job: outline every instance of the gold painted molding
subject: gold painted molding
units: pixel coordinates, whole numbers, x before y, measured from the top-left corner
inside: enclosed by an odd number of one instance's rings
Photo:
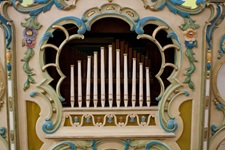
[[[0,62],[0,110],[1,108],[4,103],[4,101],[2,99],[3,95],[4,97],[5,89],[5,73],[3,68]]]
[[[224,100],[219,92],[217,84],[218,76],[218,74],[222,66],[225,65],[225,56],[223,56],[217,63],[215,66],[215,70],[214,68],[213,73],[212,83],[213,81],[212,85],[213,91],[215,95],[215,96],[220,103],[224,105],[225,105],[225,98]]]

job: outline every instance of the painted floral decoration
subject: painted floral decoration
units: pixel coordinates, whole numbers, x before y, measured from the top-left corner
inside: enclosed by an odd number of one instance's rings
[[[38,32],[38,31],[32,27],[28,27],[24,29],[23,34],[24,38],[23,41],[23,45],[27,46],[29,48],[34,48],[34,47],[36,43],[36,40],[35,42]]]
[[[196,39],[197,34],[196,30],[192,29],[193,28],[189,28],[182,33],[184,33],[184,37],[185,41],[188,41],[190,43],[194,42]]]

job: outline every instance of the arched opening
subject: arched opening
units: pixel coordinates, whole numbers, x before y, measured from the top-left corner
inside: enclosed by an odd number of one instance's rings
[[[115,18],[104,18],[95,22],[91,27],[91,31],[84,34],[85,38],[73,40],[67,43],[64,47],[59,58],[59,64],[62,71],[66,76],[65,80],[62,82],[60,90],[62,97],[66,99],[63,103],[64,108],[70,106],[70,67],[72,64],[77,69],[77,61],[81,59],[82,81],[82,106],[86,108],[86,96],[85,98],[86,90],[87,68],[87,56],[93,56],[93,52],[98,52],[98,101],[97,106],[101,107],[100,78],[100,56],[100,47],[105,47],[105,96],[105,107],[109,107],[108,90],[108,64],[107,60],[108,56],[108,45],[112,45],[113,80],[113,107],[116,107],[116,49],[120,49],[120,81],[121,101],[120,106],[124,108],[124,97],[123,93],[124,89],[124,61],[123,55],[127,53],[128,71],[128,106],[132,106],[131,94],[132,92],[132,59],[136,58],[136,99],[139,99],[139,63],[143,63],[143,87],[146,87],[146,80],[145,67],[149,67],[150,72],[151,106],[157,105],[159,103],[154,99],[160,94],[160,85],[155,76],[160,70],[162,58],[158,48],[156,44],[146,39],[137,40],[137,35],[134,31],[130,31],[130,26],[125,21]],[[57,46],[66,38],[61,30],[56,30],[53,32],[54,38],[48,39],[48,42]],[[167,33],[162,30],[157,35],[156,39],[160,42],[161,46],[164,46],[168,44],[172,44],[172,40],[167,37]],[[59,79],[59,76],[55,68],[49,67],[47,70],[54,80],[50,84],[54,89]],[[55,62],[56,51],[45,50],[45,64]],[[172,72],[174,68],[166,67],[161,77],[166,88],[170,84],[167,78]],[[175,49],[169,49],[165,51],[166,62],[174,63]],[[78,79],[77,70],[75,69],[74,75],[75,85],[75,107],[78,107],[77,94],[78,96],[78,85],[77,87]],[[91,95],[90,107],[94,107],[93,96],[93,60],[92,58],[91,69],[91,90],[90,97]],[[153,31],[157,28],[157,25],[149,24],[144,27],[145,33],[146,34],[152,35]],[[75,25],[69,24],[63,26],[68,30],[70,35],[76,34],[78,29]],[[146,97],[146,88],[143,88],[143,106],[147,106]],[[139,100],[138,102],[137,100],[135,106],[140,106]]]

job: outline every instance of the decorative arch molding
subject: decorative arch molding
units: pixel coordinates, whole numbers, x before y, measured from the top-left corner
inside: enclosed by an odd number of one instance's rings
[[[119,149],[123,148],[125,150],[129,150],[127,149],[132,148],[136,149],[144,148],[147,150],[151,149],[152,148],[164,150],[173,150],[164,142],[166,141],[152,140],[112,140],[90,140],[88,141],[66,141],[60,142],[53,146],[51,149],[56,150],[64,148],[68,148],[72,150],[81,149],[86,149],[91,148],[92,150],[96,150],[103,145],[107,145],[104,148],[107,150],[115,149]],[[110,142],[112,142],[114,143],[113,147],[108,145],[106,144]]]
[[[125,7],[123,8],[117,4],[112,3],[108,3],[101,6],[100,8],[96,7],[89,9],[86,11],[84,13],[82,17],[83,22],[85,22],[87,30],[88,31],[92,30],[91,29],[92,24],[96,21],[103,18],[109,17],[109,18],[111,17],[120,19],[126,22],[130,25],[130,30],[133,31],[135,30],[136,23],[139,21],[139,16],[136,11],[130,8]]]
[[[86,31],[91,29],[91,25],[98,20],[104,18],[110,17],[114,18],[118,18],[128,23],[131,31],[135,30],[137,34],[137,39],[146,39],[151,41],[156,44],[160,52],[162,60],[161,67],[156,77],[161,86],[160,94],[156,99],[160,102],[158,106],[159,112],[159,121],[161,126],[164,131],[173,133],[177,130],[178,126],[175,116],[174,118],[170,112],[170,106],[176,98],[181,95],[189,95],[188,91],[180,91],[178,90],[182,85],[176,77],[180,69],[181,62],[182,60],[181,55],[182,51],[181,44],[176,34],[170,26],[166,23],[160,19],[155,17],[147,17],[140,20],[137,13],[133,10],[129,8],[122,8],[116,4],[110,3],[102,6],[101,9],[96,8],[92,8],[86,11],[81,19],[71,16],[61,18],[56,21],[47,29],[40,42],[39,47],[39,56],[40,66],[43,75],[45,79],[36,87],[44,91],[41,93],[37,92],[33,92],[29,95],[32,97],[39,95],[46,101],[48,101],[51,111],[50,115],[46,118],[44,123],[42,129],[46,134],[54,134],[62,126],[63,110],[61,102],[65,100],[61,95],[60,91],[60,87],[62,82],[66,77],[61,70],[59,64],[59,57],[62,50],[65,44],[70,41],[74,39],[83,39]],[[59,46],[47,43],[50,38],[53,38],[53,32],[56,30],[60,30],[64,34],[65,38]],[[57,71],[60,77],[55,90],[49,84],[53,79],[46,70],[49,67],[55,67]],[[156,39],[157,33],[163,30],[167,33],[167,38],[171,39],[173,44],[169,44],[164,46],[161,46],[160,42]],[[56,58],[55,62],[50,64],[46,64],[44,59],[46,48],[49,48],[56,51]],[[162,73],[166,67],[171,67],[174,69],[168,79],[170,85],[166,90],[161,78]],[[175,63],[167,63],[165,60],[165,56],[164,52],[169,48],[173,48],[175,52]],[[63,25],[67,24],[72,24],[78,27],[77,34],[70,35],[67,30]],[[153,32],[152,35],[145,34],[143,27],[150,24],[154,24],[158,26]],[[168,113],[165,113],[166,105],[169,105],[168,109]],[[170,97],[171,101],[167,101]]]

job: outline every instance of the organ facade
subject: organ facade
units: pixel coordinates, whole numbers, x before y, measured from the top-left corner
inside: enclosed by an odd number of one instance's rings
[[[0,35],[0,120],[0,147],[6,149],[37,150],[57,149],[114,150],[154,149],[177,150],[192,150],[201,149],[205,150],[224,149],[224,128],[225,96],[223,90],[225,86],[224,73],[224,39],[224,2],[215,0],[211,1],[197,0],[195,7],[184,6],[183,1],[177,0],[157,0],[153,1],[143,0],[130,1],[126,0],[36,0],[31,4],[24,6],[21,0],[0,1],[0,24],[1,28]]]

